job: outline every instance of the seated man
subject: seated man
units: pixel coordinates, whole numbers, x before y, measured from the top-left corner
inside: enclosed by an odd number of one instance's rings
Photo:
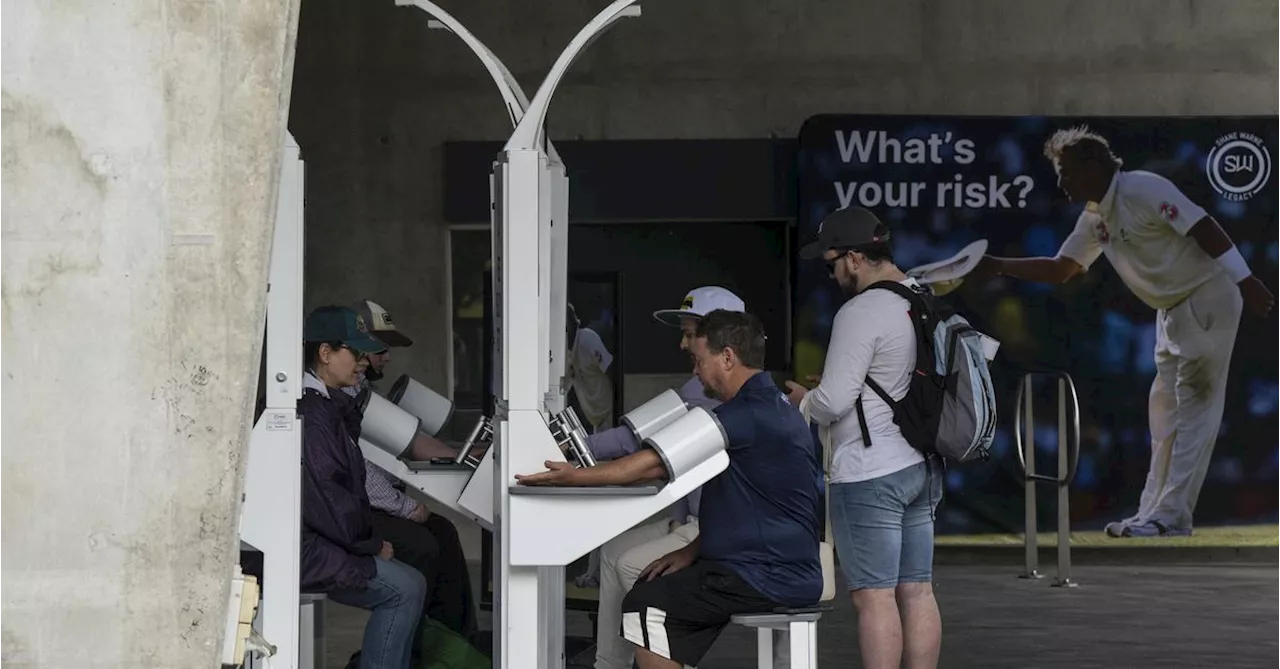
[[[606,543],[598,551],[601,565],[599,582],[596,657],[594,669],[632,669],[635,648],[619,636],[622,600],[637,580],[641,572],[656,559],[689,544],[698,535],[699,490],[695,490],[658,517],[642,522]],[[705,314],[718,309],[735,312],[745,311],[743,300],[727,289],[717,286],[702,286],[689,291],[678,308],[656,311],[653,315],[656,321],[681,330],[680,350],[688,355],[696,334],[697,324]],[[618,459],[641,449],[640,443],[629,426],[623,425],[589,435],[587,443],[598,460]],[[702,383],[695,374],[677,390],[689,407],[700,406],[710,411],[721,402],[708,396]],[[786,666],[784,645],[778,644],[776,657],[781,661],[777,666]]]
[[[716,310],[699,321],[692,349],[695,375],[723,404],[712,410],[726,433],[730,467],[702,486],[700,536],[690,544],[653,562],[623,601],[622,636],[638,647],[636,659],[641,669],[695,667],[734,614],[770,612],[776,608],[815,605],[823,588],[819,552],[819,467],[808,426],[763,370],[765,339],[759,320],[748,314]],[[667,478],[668,474],[659,455],[647,447],[631,455],[590,468],[576,469],[565,463],[546,463],[550,471],[516,478],[521,484],[579,486],[626,485]]]

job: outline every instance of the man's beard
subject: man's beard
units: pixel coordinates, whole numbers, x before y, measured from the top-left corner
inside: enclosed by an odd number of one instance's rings
[[[846,299],[856,296],[859,292],[858,281],[856,276],[850,275],[847,282],[840,282],[839,286]]]
[[[704,396],[710,399],[716,400],[720,400],[719,395],[710,387],[704,384]]]
[[[364,376],[369,382],[377,381],[383,378],[384,373],[371,365],[364,371]]]

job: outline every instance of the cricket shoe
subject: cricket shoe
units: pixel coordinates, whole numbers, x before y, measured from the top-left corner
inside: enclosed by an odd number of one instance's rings
[[[1192,536],[1192,528],[1183,528],[1168,526],[1158,521],[1151,520],[1143,523],[1130,525],[1125,528],[1122,536],[1138,538]]]
[[[1107,536],[1114,538],[1119,538],[1125,536],[1125,530],[1130,526],[1139,524],[1139,517],[1137,515],[1118,521],[1114,521],[1106,525],[1104,530]]]

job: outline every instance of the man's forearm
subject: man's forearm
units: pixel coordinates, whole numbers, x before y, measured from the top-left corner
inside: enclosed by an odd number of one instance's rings
[[[584,487],[630,485],[645,483],[665,478],[666,471],[660,456],[653,449],[645,449],[625,457],[593,466],[574,470],[571,485]]]
[[[1045,283],[1063,283],[1079,272],[1080,266],[1068,258],[1042,257],[1020,258],[1009,258],[991,257],[995,265],[994,269],[997,274],[1011,277],[1026,281]]]

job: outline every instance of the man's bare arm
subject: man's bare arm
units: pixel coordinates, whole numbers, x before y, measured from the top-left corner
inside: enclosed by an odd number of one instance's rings
[[[548,463],[550,471],[529,475],[517,475],[517,480],[524,485],[542,485],[588,487],[630,485],[646,483],[667,478],[668,474],[660,456],[652,448],[647,448],[618,459],[602,463],[592,467],[578,468],[557,466],[553,467]]]
[[[1062,256],[1052,257],[1006,258],[985,255],[976,271],[986,274],[994,274],[1007,276],[1026,281],[1055,284],[1061,284],[1080,274],[1084,271],[1082,266],[1073,259]]]
[[[1274,296],[1261,280],[1251,272],[1240,253],[1229,236],[1216,220],[1206,214],[1187,231],[1187,236],[1191,237],[1203,251],[1218,263],[1239,289],[1246,309],[1258,316],[1267,316],[1271,311],[1275,302]]]
[[[1210,216],[1206,215],[1198,221],[1188,230],[1187,235],[1193,239],[1206,254],[1215,259],[1229,250],[1233,246],[1233,242],[1217,221]]]

